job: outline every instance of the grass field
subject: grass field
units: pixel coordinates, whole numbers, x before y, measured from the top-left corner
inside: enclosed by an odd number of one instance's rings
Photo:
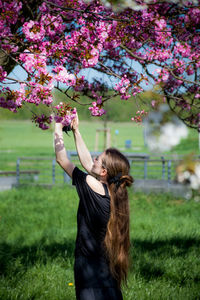
[[[77,194],[73,188],[67,187],[47,189],[30,187],[15,189],[10,191],[0,192],[0,300],[75,300],[75,295],[73,281],[73,256],[76,233],[76,214],[78,202]],[[193,200],[173,199],[168,195],[147,195],[130,193],[131,215],[131,253],[132,263],[129,275],[128,286],[123,288],[124,300],[166,300],[196,300],[200,299],[200,257],[199,253],[200,241],[200,205]],[[34,126],[30,121],[8,121],[2,120],[0,126],[0,170],[15,170],[17,157],[26,156],[49,156],[54,157],[53,142],[53,130],[42,131]],[[123,151],[149,153],[144,144],[142,127],[131,123],[118,123],[110,122],[107,127],[111,129],[112,145]],[[190,129],[188,138],[168,154],[187,154],[191,152],[199,155],[198,144],[198,135],[196,131]],[[82,121],[80,130],[89,149],[94,151],[96,129],[103,128],[103,123]],[[72,134],[69,136],[65,135],[65,144],[67,150],[75,150]],[[132,139],[132,149],[125,149],[124,144],[127,139]],[[103,151],[103,135],[101,132],[98,151]],[[114,134],[116,130],[120,131],[118,135]]]
[[[76,232],[76,214],[78,199],[75,189],[70,187],[47,189],[29,187],[0,192],[0,300],[75,300],[75,295],[73,273],[73,256]],[[131,190],[130,195],[131,221],[131,258],[132,262],[128,280],[128,286],[123,288],[124,300],[183,300],[200,300],[200,256],[199,252],[200,242],[200,205],[193,200],[187,201],[180,199],[173,199],[167,195],[156,196],[152,195],[134,194]]]
[[[29,121],[11,120],[10,121],[2,120],[0,124],[0,170],[15,170],[17,157],[26,156],[54,156],[53,143],[53,130],[42,131]],[[119,123],[109,122],[107,126],[111,131],[111,145],[120,149],[121,151],[149,153],[148,149],[144,146],[143,129],[141,125],[137,125],[133,123]],[[90,151],[93,151],[95,146],[95,141],[96,129],[103,128],[103,123],[98,121],[89,122],[83,121],[80,124],[80,130],[85,141]],[[198,146],[198,133],[194,130],[190,130],[188,138],[182,141],[180,145],[173,149],[169,154],[187,154],[191,152],[197,154],[199,153]],[[69,136],[65,135],[65,144],[67,150],[76,150],[71,132]],[[103,151],[104,144],[103,133],[99,133],[99,151]],[[132,140],[132,149],[125,149],[125,140]],[[118,130],[119,134],[115,134],[116,130]]]

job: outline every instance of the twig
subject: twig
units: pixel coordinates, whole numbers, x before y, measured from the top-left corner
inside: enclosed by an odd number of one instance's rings
[[[79,104],[79,105],[86,106],[93,104],[91,103],[93,102],[87,103],[82,103],[74,99],[72,99],[74,98],[67,94],[69,93],[66,93],[66,90],[64,93],[62,89],[57,86],[57,87],[54,88],[60,91],[60,92],[64,94],[72,101]]]
[[[99,65],[109,71],[108,72],[107,74],[110,75],[112,75],[120,79],[121,79],[121,76],[113,72],[110,68],[106,66],[102,63],[99,61],[98,62]]]
[[[2,51],[8,56],[17,64],[23,68],[26,72],[28,74],[31,76],[32,76],[32,74],[26,70],[22,64],[20,63],[13,57],[3,49],[1,48]]]

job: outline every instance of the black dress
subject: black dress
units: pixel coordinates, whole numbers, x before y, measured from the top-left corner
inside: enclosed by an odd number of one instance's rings
[[[76,293],[77,300],[122,300],[122,294],[118,286],[116,281],[111,274],[109,268],[109,264],[105,256],[105,252],[103,246],[103,242],[105,237],[107,224],[110,216],[110,199],[106,185],[104,183],[105,195],[101,195],[93,191],[87,183],[86,178],[87,174],[76,167],[75,168],[72,175],[72,184],[75,185],[80,199],[77,215],[77,223],[78,227],[75,250],[75,260],[74,269]]]

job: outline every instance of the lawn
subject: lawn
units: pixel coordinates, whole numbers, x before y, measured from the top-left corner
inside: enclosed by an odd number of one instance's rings
[[[11,120],[7,121],[5,120],[1,120],[0,127],[0,170],[15,170],[17,158],[24,156],[49,156],[54,157],[53,140],[53,130],[42,131],[29,121]],[[137,153],[149,153],[148,149],[144,146],[143,129],[142,125],[138,125],[130,122],[124,123],[108,122],[107,126],[111,131],[111,146],[118,147],[121,151],[125,151]],[[103,122],[97,121],[90,122],[82,121],[80,126],[80,130],[85,141],[90,151],[93,151],[95,147],[95,142],[96,130],[105,128]],[[194,130],[189,130],[189,135],[187,139],[183,140],[181,144],[166,154],[186,154],[192,152],[199,154],[198,143],[198,133]],[[65,144],[67,150],[75,150],[75,147],[72,134],[71,132],[68,137],[65,133]],[[99,133],[99,145],[98,150],[102,152],[104,145],[103,132]],[[129,150],[125,148],[125,140],[132,140],[132,146]],[[156,153],[150,153],[151,155]]]
[[[73,255],[76,233],[76,214],[78,202],[78,198],[74,188],[68,186],[61,188],[55,187],[51,189],[29,187],[0,192],[0,299],[5,300],[75,300],[73,272]],[[200,299],[200,258],[199,254],[200,240],[200,204],[192,199],[188,202],[178,198],[173,199],[168,195],[146,195],[135,193],[130,190],[131,225],[131,258],[132,262],[128,279],[128,286],[123,288],[124,300],[163,300],[168,299],[173,300],[195,300]]]

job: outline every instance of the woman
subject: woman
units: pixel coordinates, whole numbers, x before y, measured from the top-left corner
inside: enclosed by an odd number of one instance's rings
[[[75,278],[76,296],[78,300],[123,300],[120,288],[122,282],[126,281],[128,268],[128,256],[130,243],[129,236],[129,212],[128,195],[126,187],[132,185],[133,179],[129,174],[130,167],[127,158],[117,150],[111,148],[106,150],[98,157],[93,160],[82,138],[78,128],[78,116],[73,120],[71,125],[80,162],[87,173],[83,172],[79,169],[68,159],[64,145],[63,139],[62,126],[59,122],[55,124],[55,147],[56,159],[59,164],[72,179],[72,184],[76,186],[80,201],[77,216],[78,229],[77,234],[75,252],[75,263],[74,268]]]

